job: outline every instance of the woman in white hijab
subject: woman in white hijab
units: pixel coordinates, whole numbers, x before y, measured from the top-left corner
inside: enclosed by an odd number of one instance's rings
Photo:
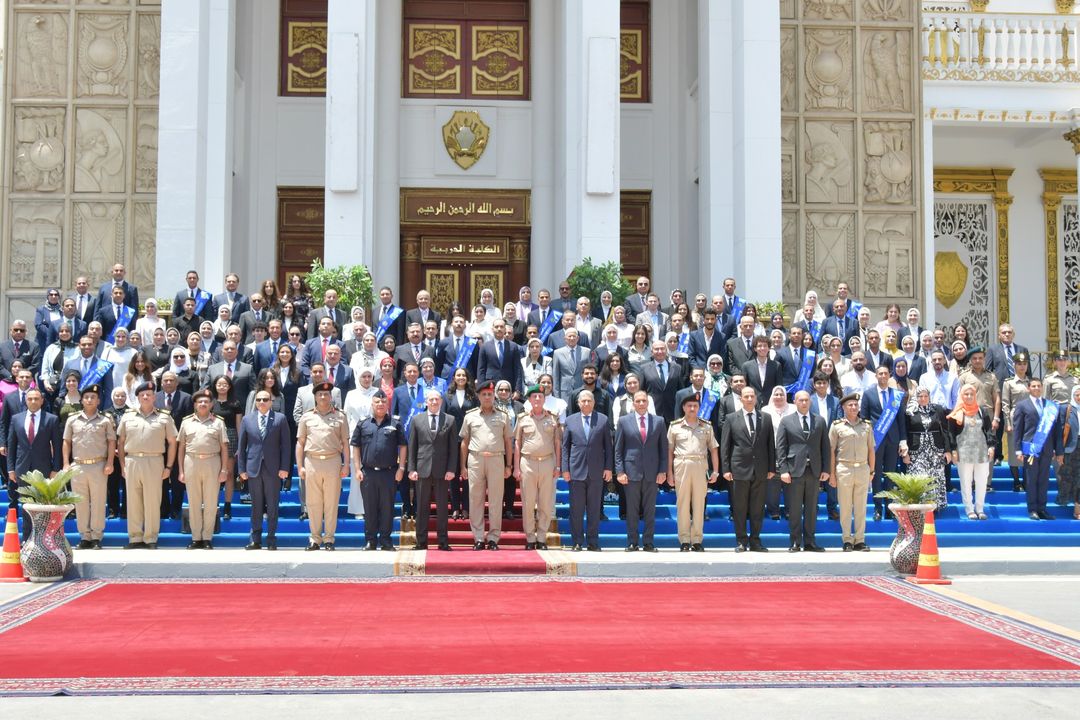
[[[467,325],[466,334],[472,337],[476,337],[488,342],[492,341],[494,337],[492,329],[493,318],[489,318],[484,305],[478,304],[473,309],[473,320]]]
[[[387,357],[387,353],[377,347],[376,336],[374,332],[369,331],[364,333],[361,340],[361,347],[351,355],[349,364],[356,374],[367,367],[374,373],[378,372],[378,366],[383,357]]]
[[[215,337],[219,343],[223,343],[226,339],[226,334],[228,327],[232,324],[231,313],[231,308],[227,305],[223,305],[218,308],[217,318],[212,324]]]
[[[481,289],[479,304],[484,307],[487,321],[491,322],[498,317],[502,317],[501,312],[495,304],[495,299],[494,292],[488,288]]]
[[[158,305],[156,299],[152,298],[148,298],[144,303],[145,315],[137,321],[134,331],[139,334],[143,345],[150,345],[153,341],[153,333],[154,329],[159,327],[164,331],[166,328],[166,321],[158,315]]]
[[[824,310],[820,305],[816,291],[810,290],[805,293],[803,307],[809,305],[813,307],[813,320],[820,322],[827,318]]]
[[[357,324],[363,326],[365,330],[368,329],[366,323],[366,314],[364,308],[360,306],[352,306],[350,314],[351,321],[343,325],[341,337],[343,341],[346,339],[352,339],[354,328]]]
[[[374,372],[372,367],[363,367],[357,374],[357,386],[346,395],[343,409],[347,419],[350,435],[358,424],[372,415],[371,408],[371,397],[379,388],[373,384]],[[349,493],[347,503],[347,512],[357,517],[363,517],[363,501],[359,484],[350,481]]]

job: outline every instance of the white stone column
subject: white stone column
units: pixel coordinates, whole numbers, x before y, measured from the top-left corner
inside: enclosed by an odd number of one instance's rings
[[[326,106],[326,159],[324,264],[331,265],[364,263],[371,267],[374,257],[372,239],[374,235],[374,151],[376,48],[376,2],[372,0],[328,0],[328,63]]]
[[[699,232],[700,260],[697,287],[705,291],[719,291],[723,277],[733,272],[734,240],[733,119],[732,72],[732,16],[730,0],[698,0],[698,154]],[[775,194],[779,195],[779,183]]]
[[[935,327],[936,311],[936,289],[935,266],[936,245],[934,223],[934,205],[935,201],[934,188],[933,133],[933,121],[927,116],[923,121],[922,138],[922,193],[926,209],[923,214],[924,262],[923,272],[925,280],[923,295],[922,319],[924,328],[931,328]]]
[[[585,256],[598,263],[619,259],[620,202],[619,193],[619,54],[620,16],[618,0],[563,0],[561,24],[563,54],[560,70],[562,99],[557,144],[562,174],[555,189],[562,207],[557,213],[563,267],[556,266],[557,281]],[[534,246],[537,254],[545,250]]]
[[[733,269],[743,295],[753,300],[782,300],[782,256],[780,91],[780,20],[778,3],[758,0],[741,0],[732,6],[734,100],[734,244]],[[725,173],[725,167],[711,169]]]
[[[374,92],[377,102],[374,133],[378,140],[374,145],[375,159],[375,183],[374,258],[370,269],[377,285],[388,285],[393,288],[399,288],[400,260],[400,217],[399,144],[398,131],[401,102],[401,73],[400,68],[402,28],[402,0],[378,0],[376,56],[383,59],[376,70]],[[396,301],[411,304],[411,299],[396,297]]]
[[[234,157],[234,115],[236,0],[210,0],[210,12],[208,52],[206,146],[206,197],[205,224],[206,253],[201,275],[205,278],[203,285],[210,288],[223,288],[224,274],[234,271],[231,236]],[[258,281],[253,278],[245,278],[252,288]]]
[[[531,47],[530,75],[532,106],[532,177],[531,198],[530,281],[534,297],[541,287],[553,288],[563,273],[562,265],[556,272],[556,208],[555,169],[558,159],[552,150],[556,147],[557,103],[556,91],[557,2],[534,2],[530,4]],[[517,288],[511,288],[512,293],[516,294]]]

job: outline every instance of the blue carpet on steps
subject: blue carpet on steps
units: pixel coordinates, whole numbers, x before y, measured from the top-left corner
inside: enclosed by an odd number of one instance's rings
[[[1012,492],[1012,481],[1007,465],[994,467],[992,485],[995,491],[988,494],[985,510],[990,519],[984,521],[971,521],[963,514],[960,492],[949,492],[949,506],[935,514],[939,543],[942,547],[980,546],[1080,546],[1080,521],[1072,520],[1072,509],[1056,505],[1056,481],[1051,479],[1048,510],[1058,519],[1051,521],[1034,521],[1027,518],[1025,494]],[[711,549],[731,549],[734,545],[734,533],[726,493],[708,492],[704,545]],[[308,522],[299,520],[298,481],[294,479],[293,490],[282,494],[278,541],[280,547],[303,547],[308,539]],[[656,518],[656,545],[662,548],[678,548],[675,492],[659,492]],[[250,506],[234,501],[231,520],[222,522],[222,531],[213,538],[216,547],[241,547],[247,543],[250,524]],[[342,549],[360,547],[363,543],[363,520],[346,514],[349,480],[345,479],[339,514],[337,545]],[[625,523],[619,520],[617,505],[605,504],[606,521],[601,523],[601,545],[606,548],[622,548],[625,544]],[[873,507],[868,503],[867,542],[874,548],[886,548],[896,533],[896,522],[892,520],[872,521]],[[817,542],[827,548],[838,548],[841,543],[839,523],[827,519],[823,494],[819,503]],[[773,520],[765,518],[762,534],[763,543],[775,549],[786,549],[788,541],[787,519]],[[569,493],[561,479],[557,487],[556,513],[563,542],[569,542]],[[191,537],[182,533],[179,520],[163,520],[159,543],[163,547],[184,547]],[[105,547],[122,546],[127,540],[125,519],[111,519],[106,522]],[[504,522],[504,546],[523,544],[519,520]],[[467,522],[458,522],[451,525],[451,543],[468,544]],[[73,514],[65,525],[72,544],[79,541]],[[7,501],[6,492],[0,490],[0,501]],[[396,535],[401,525],[395,518],[394,529]]]

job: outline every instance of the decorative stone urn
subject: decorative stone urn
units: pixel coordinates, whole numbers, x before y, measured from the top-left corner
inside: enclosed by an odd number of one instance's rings
[[[920,554],[926,512],[936,509],[935,503],[907,505],[892,503],[888,507],[898,522],[898,532],[890,547],[890,563],[897,572],[910,575],[916,573]]]
[[[73,552],[64,532],[64,520],[74,509],[74,505],[44,505],[28,503],[22,505],[31,518],[32,526],[30,537],[21,547],[20,557],[24,571],[28,579],[33,582],[49,582],[61,580],[73,564]]]

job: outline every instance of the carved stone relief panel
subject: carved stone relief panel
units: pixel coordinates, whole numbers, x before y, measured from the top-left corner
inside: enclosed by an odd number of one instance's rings
[[[830,110],[855,111],[852,88],[853,34],[851,29],[837,28],[805,28],[805,59],[804,78],[806,83],[804,93],[804,110]]]
[[[62,97],[66,96],[67,76],[68,20],[64,14],[48,12],[20,12],[15,15],[15,29],[14,35],[16,48],[14,70],[14,96],[22,98],[43,98]]]
[[[804,0],[804,18],[809,19],[842,20],[850,20],[854,18],[853,5],[853,0]]]
[[[864,122],[863,127],[864,157],[863,189],[865,203],[912,204],[912,173],[913,169],[912,144],[912,124],[908,122]]]
[[[798,203],[796,176],[800,165],[798,161],[797,130],[798,124],[796,119],[781,119],[781,187],[782,203]]]
[[[9,259],[9,283],[11,287],[31,287],[58,286],[60,282],[60,270],[63,239],[63,224],[64,206],[62,202],[13,202],[11,206],[11,247]]]
[[[911,112],[911,34],[909,30],[865,29],[862,35],[863,48],[862,59],[863,93],[863,109],[868,112]]]
[[[76,68],[78,97],[93,96],[128,97],[128,61],[129,49],[128,36],[129,14],[93,14],[78,16],[77,39],[78,46]]]
[[[109,270],[115,262],[125,263],[126,215],[124,202],[77,202],[73,204],[71,266],[73,276],[85,274],[100,284],[109,274]]]
[[[65,140],[66,111],[62,108],[26,107],[16,107],[14,112],[13,187],[14,191],[57,192],[63,190],[66,155]]]
[[[140,14],[138,17],[136,93],[137,99],[158,99],[160,84],[160,15],[154,14]]]
[[[795,19],[795,6],[796,0],[779,0],[780,8],[780,17],[783,19]]]
[[[861,0],[861,16],[863,20],[880,21],[910,21],[915,4],[912,0]]]
[[[993,267],[994,257],[991,245],[993,238],[993,208],[991,199],[950,200],[945,195],[934,202],[935,259],[935,322],[946,327],[962,322],[980,345],[989,341],[991,317],[996,317],[990,285],[996,274]]]
[[[806,120],[803,159],[805,166],[805,201],[811,203],[848,204],[855,202],[854,181],[854,124],[849,121],[836,121]]]
[[[913,297],[915,293],[914,282],[915,263],[913,237],[913,215],[905,213],[865,213],[861,216],[863,221],[862,240],[863,245],[862,292],[869,297]]]
[[[158,108],[138,108],[136,115],[135,140],[135,168],[134,191],[140,193],[156,193],[157,181],[158,137]]]
[[[781,112],[798,112],[797,89],[797,32],[796,28],[783,27],[781,31]]]
[[[806,212],[805,217],[805,271],[808,287],[819,290],[836,287],[837,283],[842,280],[851,283],[856,276],[856,226],[854,213]]]
[[[800,294],[799,281],[800,277],[798,260],[799,252],[798,211],[783,211],[782,216],[782,252],[783,270],[782,279],[783,297],[788,298],[796,297]]]
[[[156,253],[156,203],[134,203],[133,234],[133,248],[131,270],[133,281],[137,286],[151,288],[154,284]]]
[[[100,108],[81,108],[76,111],[75,134],[74,192],[108,193],[123,192],[125,188],[125,147],[123,139],[127,134],[125,109]]]
[[[1080,214],[1075,200],[1067,200],[1062,202],[1062,235],[1063,249],[1062,256],[1064,268],[1062,280],[1063,290],[1064,342],[1063,347],[1073,351],[1080,349]]]

